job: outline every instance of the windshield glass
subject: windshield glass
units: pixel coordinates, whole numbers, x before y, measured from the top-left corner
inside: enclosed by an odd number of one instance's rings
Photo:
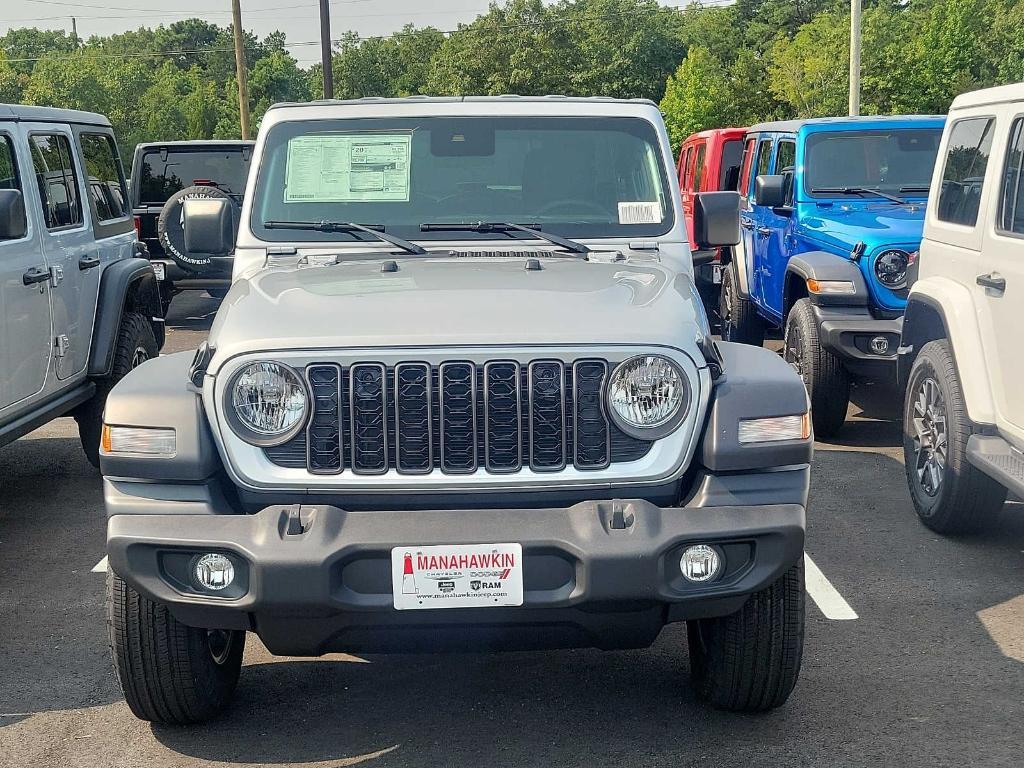
[[[868,188],[905,196],[925,195],[930,184],[942,128],[925,128],[838,132],[820,132],[809,135],[805,141],[804,184],[809,194],[816,197],[841,195],[835,191],[824,193],[814,190],[845,188]]]
[[[198,182],[212,183],[230,194],[241,197],[244,192],[252,150],[248,147],[234,149],[180,150],[169,148],[162,150],[157,148],[143,153],[139,179],[138,204],[162,205],[173,194]]]
[[[358,232],[291,231],[264,227],[264,222],[354,222],[384,227],[388,233],[407,239],[529,238],[524,234],[437,230],[421,231],[423,224],[465,224],[479,222],[513,222],[567,237],[651,236],[666,233],[673,225],[673,209],[656,132],[649,122],[634,118],[427,118],[304,121],[279,124],[268,133],[254,194],[252,229],[260,238],[277,241],[367,239]]]

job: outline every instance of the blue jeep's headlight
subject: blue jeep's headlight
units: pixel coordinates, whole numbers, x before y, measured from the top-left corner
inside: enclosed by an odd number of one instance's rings
[[[302,377],[289,366],[276,362],[260,361],[247,364],[234,376],[226,392],[225,413],[234,432],[251,445],[274,446],[286,442],[296,435],[305,425],[308,409],[308,397]]]
[[[910,257],[907,252],[897,249],[888,249],[879,254],[876,258],[874,264],[875,275],[882,284],[891,289],[900,289],[906,287],[907,281],[907,270],[910,263]]]

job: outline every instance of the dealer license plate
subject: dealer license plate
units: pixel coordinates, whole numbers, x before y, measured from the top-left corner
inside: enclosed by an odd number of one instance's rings
[[[516,606],[523,605],[523,583],[522,546],[516,543],[497,544],[420,546],[397,547],[392,549],[393,603],[397,610]]]
[[[161,281],[165,280],[165,264],[158,262],[152,262],[152,266],[157,280]]]

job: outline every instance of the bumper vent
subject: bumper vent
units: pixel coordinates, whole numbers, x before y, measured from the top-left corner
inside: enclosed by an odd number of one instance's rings
[[[356,363],[347,368],[334,364],[312,364],[305,369],[314,408],[306,432],[283,445],[265,449],[266,456],[278,466],[306,469],[313,474],[337,474],[347,469],[359,475],[381,474],[391,470],[410,475],[439,471],[455,475],[483,470],[495,474],[515,473],[527,467],[536,472],[557,472],[571,465],[580,470],[601,470],[613,463],[634,461],[646,455],[653,443],[626,436],[606,418],[601,396],[610,369],[606,360],[579,360],[570,366],[558,360],[536,360],[528,363],[500,360],[480,364],[456,360],[432,366],[422,362],[404,362],[390,368],[378,363]]]

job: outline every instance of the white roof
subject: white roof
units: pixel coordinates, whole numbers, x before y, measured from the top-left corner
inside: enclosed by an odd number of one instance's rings
[[[1012,102],[1024,102],[1024,83],[1015,83],[1007,85],[988,88],[962,94],[954,99],[949,111],[966,108]]]

